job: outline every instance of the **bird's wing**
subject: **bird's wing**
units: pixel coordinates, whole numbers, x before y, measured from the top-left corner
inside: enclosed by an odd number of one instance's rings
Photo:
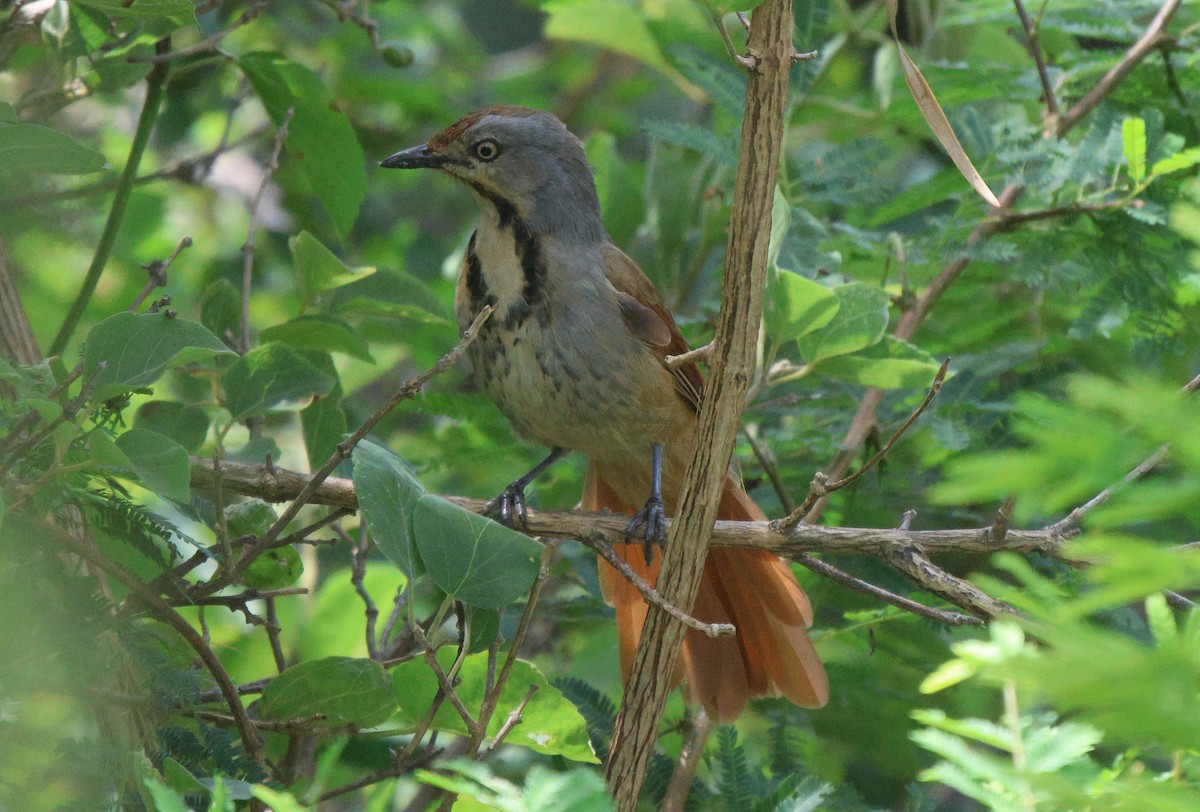
[[[687,352],[690,348],[654,286],[633,260],[611,243],[605,249],[605,272],[608,280],[615,290],[624,321],[629,328],[666,366],[665,358],[669,355],[677,355]],[[698,411],[703,387],[703,380],[699,369],[694,362],[669,369],[676,391],[694,409]]]

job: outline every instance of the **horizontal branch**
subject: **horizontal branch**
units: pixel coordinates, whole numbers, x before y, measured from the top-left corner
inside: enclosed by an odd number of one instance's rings
[[[812,551],[885,557],[891,552],[915,547],[930,555],[967,552],[988,553],[999,551],[1038,552],[1057,557],[1071,535],[1070,528],[1056,527],[1039,530],[1009,529],[998,541],[991,527],[943,530],[913,530],[882,528],[854,528],[799,525],[785,529],[780,522],[762,521],[743,522],[717,521],[711,539],[712,546],[763,549],[791,559]],[[628,518],[610,514],[569,511],[528,510],[528,534],[535,536],[576,539],[600,536],[610,543],[624,543]],[[225,462],[219,467],[225,490],[274,502],[290,501],[307,486],[312,477],[280,468]],[[358,508],[352,480],[331,476],[311,492],[309,502],[352,510]],[[214,477],[211,460],[192,457],[192,487],[209,491]],[[446,500],[477,513],[483,512],[486,500],[447,495]]]

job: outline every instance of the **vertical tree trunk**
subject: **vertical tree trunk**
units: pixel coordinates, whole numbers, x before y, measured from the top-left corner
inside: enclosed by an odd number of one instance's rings
[[[684,488],[666,546],[658,588],[666,600],[688,611],[693,605],[707,553],[708,542],[755,362],[755,349],[761,318],[773,200],[782,142],[793,48],[792,0],[768,0],[753,12],[747,55],[758,59],[757,68],[749,73],[742,132],[742,146],[733,201],[719,315],[713,345],[712,360]],[[606,778],[620,812],[632,812],[636,807],[670,687],[670,681],[684,635],[684,627],[661,610],[650,607],[616,724]]]

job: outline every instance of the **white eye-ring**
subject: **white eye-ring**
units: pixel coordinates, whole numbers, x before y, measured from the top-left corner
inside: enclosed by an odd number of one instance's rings
[[[475,144],[473,150],[476,157],[485,162],[489,162],[497,158],[500,153],[500,149],[498,143],[491,139],[485,139]]]

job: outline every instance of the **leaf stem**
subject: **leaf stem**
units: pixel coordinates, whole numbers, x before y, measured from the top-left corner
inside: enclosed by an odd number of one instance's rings
[[[169,70],[166,62],[156,64],[147,77],[146,94],[126,163],[117,186],[104,228],[99,240],[92,260],[80,289],[48,352],[50,356],[60,355],[70,340],[94,292],[112,251],[148,140],[155,124]],[[156,42],[156,54],[165,54],[169,48],[169,37]]]

